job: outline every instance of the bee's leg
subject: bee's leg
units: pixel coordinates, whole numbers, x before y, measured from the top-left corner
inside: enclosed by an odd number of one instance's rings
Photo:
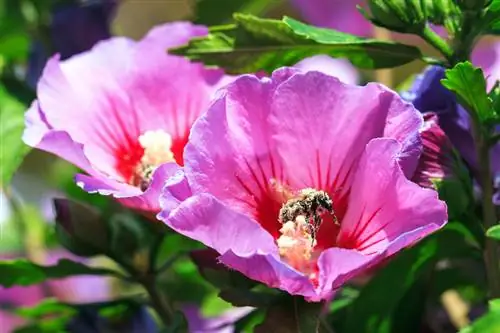
[[[340,225],[340,223],[334,211],[332,213],[334,224],[339,225]]]

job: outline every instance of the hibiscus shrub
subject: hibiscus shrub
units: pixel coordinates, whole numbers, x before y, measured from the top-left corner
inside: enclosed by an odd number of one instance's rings
[[[261,1],[257,0],[198,0],[186,15],[177,11],[174,2],[139,3],[115,0],[13,1],[0,2],[0,154],[1,160],[0,333],[21,332],[209,332],[492,333],[500,331],[500,199],[498,129],[500,118],[500,1],[496,0],[330,0]],[[133,24],[160,8],[178,21],[147,23],[151,29],[142,35]]]

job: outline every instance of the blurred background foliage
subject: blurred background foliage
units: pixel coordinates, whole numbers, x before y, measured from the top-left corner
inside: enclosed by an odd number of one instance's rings
[[[70,198],[92,205],[104,213],[115,206],[108,198],[86,194],[74,185],[73,176],[77,170],[66,162],[39,151],[30,151],[21,141],[25,111],[35,96],[36,82],[48,57],[56,52],[78,53],[93,44],[92,31],[79,25],[77,20],[64,21],[60,16],[61,11],[76,6],[89,8],[100,4],[100,0],[0,0],[0,238],[0,255],[4,258],[26,257],[37,263],[52,263],[54,257],[75,257],[59,247],[56,238],[54,224],[56,217],[52,201],[54,197]],[[480,242],[461,220],[460,213],[448,226],[446,232],[430,237],[420,245],[405,252],[387,266],[360,291],[361,280],[342,291],[332,304],[326,321],[336,327],[336,332],[451,332],[466,324],[486,307],[486,287],[481,257]],[[0,290],[0,332],[6,332],[9,323],[28,325],[21,332],[56,332],[71,319],[81,327],[97,314],[105,321],[106,332],[140,332],[152,318],[142,307],[127,306],[140,304],[141,291],[135,286],[114,278],[105,278],[105,289],[83,287],[78,282],[55,285],[44,283],[38,288],[24,288],[12,298],[6,290]],[[287,0],[120,0],[111,14],[96,9],[90,15],[94,19],[100,15],[110,15],[110,34],[139,39],[154,25],[177,20],[191,20],[200,24],[212,25],[230,22],[233,12],[242,12],[270,18],[281,18],[284,14],[299,19],[300,15]],[[158,262],[169,262],[171,269],[165,271],[160,282],[174,301],[180,304],[201,304],[201,314],[208,317],[220,315],[232,305],[218,296],[221,284],[228,285],[228,278],[212,271],[200,271],[186,253],[203,246],[176,234],[168,234],[162,243]],[[415,62],[391,70],[363,71],[364,81],[377,80],[397,90],[404,89],[424,67],[423,62]],[[115,302],[103,303],[90,296],[91,306],[77,308],[79,315],[74,318],[75,307],[66,305],[81,296],[100,292],[107,294]],[[248,332],[263,319],[264,313],[256,311],[236,323],[237,330]],[[375,35],[381,39],[395,38],[420,45],[430,54],[434,52],[418,40],[402,35],[392,35],[377,29]],[[85,262],[117,268],[114,263],[103,257],[95,257]],[[32,306],[38,303],[36,308],[19,312],[13,320],[12,311],[24,306]],[[460,302],[450,303],[449,290],[458,291]],[[101,332],[95,327],[84,332]],[[55,296],[62,303],[50,303]],[[427,318],[424,326],[414,325]],[[469,212],[477,209],[472,203]],[[133,322],[140,323],[135,331]],[[459,310],[464,303],[467,309]],[[48,321],[46,314],[53,314]],[[411,307],[407,304],[421,304]]]

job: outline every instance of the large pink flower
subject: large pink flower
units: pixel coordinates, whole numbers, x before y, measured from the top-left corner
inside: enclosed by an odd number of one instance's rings
[[[202,242],[218,252],[222,263],[270,286],[317,301],[330,297],[336,288],[352,277],[441,227],[447,219],[446,205],[438,199],[435,191],[423,188],[409,180],[415,171],[422,148],[419,131],[423,123],[421,115],[409,104],[402,101],[397,94],[378,84],[363,86],[345,85],[335,78],[319,72],[302,73],[295,69],[284,68],[274,72],[270,78],[257,78],[251,75],[242,76],[224,89],[208,110],[195,124],[185,151],[185,188],[189,186],[193,195],[171,211],[178,202],[175,191],[165,190],[161,204],[167,209],[157,216],[178,232]]]
[[[98,43],[92,50],[62,61],[56,55],[47,64],[37,89],[38,97],[26,115],[26,128],[23,138],[27,144],[60,156],[84,170],[88,175],[77,174],[76,181],[86,191],[112,195],[125,204],[141,210],[155,212],[159,210],[158,198],[164,180],[177,172],[183,162],[183,151],[192,124],[199,114],[205,110],[218,84],[224,81],[220,71],[207,71],[199,64],[193,64],[181,57],[171,56],[166,53],[167,48],[184,44],[192,37],[206,35],[207,28],[184,22],[178,22],[156,27],[139,43],[126,38],[114,38]]]

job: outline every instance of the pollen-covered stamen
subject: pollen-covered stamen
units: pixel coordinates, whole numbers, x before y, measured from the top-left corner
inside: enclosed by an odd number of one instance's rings
[[[288,221],[294,221],[297,216],[303,215],[308,223],[308,227],[310,230],[310,234],[314,240],[318,230],[322,222],[322,216],[325,214],[330,214],[334,215],[333,205],[332,201],[326,192],[316,190],[311,188],[307,188],[300,191],[296,197],[289,200],[283,205],[279,213],[279,219],[282,224]],[[334,221],[336,222],[336,218],[334,217]]]
[[[143,156],[137,166],[130,182],[132,184],[139,187],[144,191],[150,184],[152,175],[158,166],[164,163],[175,161],[173,152],[172,151],[172,138],[169,134],[162,130],[157,130],[155,131],[147,131],[138,138],[140,144],[144,150]]]
[[[316,242],[311,234],[306,217],[303,215],[299,215],[292,221],[285,222],[280,230],[281,236],[276,240],[281,258],[294,268],[307,275],[312,279],[315,277],[316,265],[316,261],[314,249]]]
[[[316,248],[317,243],[316,236],[326,214],[333,216],[333,220],[336,224],[337,222],[333,208],[333,203],[326,192],[317,190],[311,188],[307,188],[300,191],[283,205],[279,213],[279,220],[282,224],[282,228],[279,230],[282,235],[278,237],[277,242],[281,258],[287,262],[291,266],[305,274],[314,282],[317,277],[316,265],[317,257],[321,250]]]

